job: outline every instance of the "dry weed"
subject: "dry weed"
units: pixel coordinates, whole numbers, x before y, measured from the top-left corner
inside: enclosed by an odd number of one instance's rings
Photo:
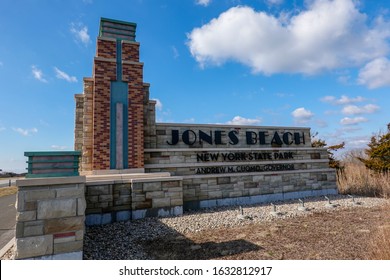
[[[0,197],[6,196],[8,195],[15,194],[17,192],[17,188],[16,186],[13,186],[9,187],[4,187],[0,188]]]
[[[370,196],[386,198],[390,198],[390,174],[384,174],[376,173],[366,168],[363,164],[355,163],[346,163],[341,171],[338,172],[338,186],[340,194],[352,194],[364,196]]]
[[[377,260],[390,260],[390,224],[382,226],[381,226],[373,237],[371,241],[370,248],[368,255],[368,259]]]

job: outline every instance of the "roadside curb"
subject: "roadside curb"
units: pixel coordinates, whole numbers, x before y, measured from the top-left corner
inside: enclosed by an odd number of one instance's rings
[[[14,245],[15,241],[15,237],[13,237],[4,247],[0,249],[0,258],[4,256],[9,249]]]

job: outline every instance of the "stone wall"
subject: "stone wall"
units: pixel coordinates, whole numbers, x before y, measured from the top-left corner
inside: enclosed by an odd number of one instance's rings
[[[141,174],[115,175],[97,176],[89,176],[85,193],[87,205],[86,212],[86,225],[106,224],[118,221],[122,221],[142,218],[150,216],[159,216],[178,215],[182,214],[183,196],[183,190],[181,182],[182,177],[170,177],[169,173],[157,173],[153,174]]]
[[[82,259],[84,227],[86,202],[84,197],[85,187],[85,177],[68,177],[46,178],[17,180],[16,184],[18,188],[16,203],[17,214],[16,221],[16,232],[15,236],[16,240],[16,259]]]
[[[309,196],[333,194],[337,193],[335,170],[328,167],[328,154],[326,149],[311,147],[310,128],[267,127],[212,125],[156,124],[154,134],[151,128],[146,130],[145,169],[146,173],[161,172],[169,172],[174,176],[181,176],[183,180],[183,201],[184,209],[191,209],[221,205],[264,202]],[[173,145],[172,130],[178,131],[178,141]],[[200,131],[207,134],[202,136],[207,142],[200,139]],[[192,131],[185,136],[185,131]]]

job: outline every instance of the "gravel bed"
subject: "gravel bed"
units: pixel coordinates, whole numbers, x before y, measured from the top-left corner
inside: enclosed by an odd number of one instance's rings
[[[147,253],[143,251],[141,244],[152,240],[166,236],[176,236],[177,239],[182,238],[185,234],[199,232],[210,229],[223,228],[230,228],[240,226],[270,222],[279,219],[288,219],[304,215],[311,215],[316,212],[335,211],[356,207],[360,207],[371,208],[390,204],[390,200],[367,197],[355,197],[353,203],[352,198],[343,195],[329,196],[331,205],[334,205],[329,207],[329,202],[323,197],[308,198],[304,200],[304,206],[306,210],[301,209],[302,203],[298,200],[275,202],[276,212],[272,204],[242,205],[242,212],[239,206],[211,208],[200,210],[187,212],[181,216],[162,218],[149,218],[124,222],[119,222],[107,225],[86,227],[86,233],[84,237],[84,259],[137,259],[142,260],[151,258]],[[2,260],[13,259],[13,247],[5,255],[0,258]]]
[[[362,197],[355,197],[353,202],[352,198],[342,195],[330,196],[330,203],[323,197],[308,198],[304,200],[304,204],[305,210],[302,210],[302,203],[298,200],[275,202],[274,206],[270,204],[247,205],[230,207],[222,207],[186,212],[183,216],[162,218],[147,218],[140,220],[121,222],[107,225],[87,227],[84,241],[84,259],[152,259],[142,248],[142,243],[166,236],[176,236],[177,239],[182,238],[188,233],[200,232],[204,230],[220,228],[229,228],[246,225],[264,223],[279,219],[288,219],[304,215],[311,215],[316,212],[335,211],[356,207],[372,208],[389,204],[389,200],[376,198]]]

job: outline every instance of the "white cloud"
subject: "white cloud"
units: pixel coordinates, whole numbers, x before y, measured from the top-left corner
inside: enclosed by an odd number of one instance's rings
[[[261,118],[257,118],[253,119],[246,118],[239,116],[235,116],[231,121],[227,121],[226,124],[231,125],[257,125],[261,123],[262,122]]]
[[[75,24],[77,23],[71,23],[71,25],[70,32],[72,33],[76,40],[82,43],[86,46],[91,42],[90,37],[88,33],[88,28],[84,25],[81,23]]]
[[[155,98],[151,100],[157,101],[156,102],[155,108],[160,111],[162,111],[163,107],[163,106],[162,102],[158,99]]]
[[[197,0],[194,2],[198,5],[204,6],[206,7],[210,4],[212,0]]]
[[[176,47],[174,46],[172,46],[172,50],[174,58],[177,59],[180,55]]]
[[[362,117],[358,117],[352,118],[347,117],[343,118],[340,122],[340,124],[345,125],[356,125],[360,123],[367,122],[368,120],[366,118]]]
[[[35,79],[42,82],[47,83],[48,81],[44,78],[44,74],[43,74],[42,70],[41,70],[34,65],[31,66],[32,72],[32,73]]]
[[[195,123],[195,118],[188,118],[190,119],[186,119],[185,118],[184,123]]]
[[[6,128],[2,126],[0,126],[0,132],[4,131],[5,129],[6,131]]]
[[[314,112],[313,114],[310,110],[306,110],[306,109],[302,107],[296,109],[291,113],[294,118],[295,122],[297,123],[301,123],[301,124],[309,122],[314,116]]]
[[[14,131],[22,135],[23,136],[31,136],[32,134],[36,134],[38,131],[38,129],[36,128],[27,129],[17,128],[12,128],[13,130]]]
[[[390,36],[390,24],[382,20],[377,20],[373,25],[367,22],[367,16],[357,10],[357,1],[349,0],[338,1],[324,0],[306,1],[308,8],[297,13],[289,13],[282,18],[278,18],[271,14],[261,11],[257,12],[253,8],[244,6],[233,7],[199,28],[195,28],[187,35],[188,39],[187,43],[192,55],[202,67],[210,64],[219,65],[230,60],[239,62],[250,67],[253,72],[268,74],[281,73],[295,73],[314,74],[326,70],[354,66],[358,66],[387,53],[389,49],[387,40]]]
[[[66,146],[55,145],[51,145],[51,149],[58,150],[65,150],[69,148]]]
[[[347,95],[343,95],[338,99],[333,96],[326,96],[320,99],[322,102],[329,103],[335,105],[345,105],[349,104],[362,102],[366,99],[360,96],[354,97],[356,98],[345,96]]]
[[[285,1],[283,0],[265,0],[265,2],[269,5],[280,5]]]
[[[355,105],[350,105],[346,106],[342,109],[342,113],[346,115],[347,115],[368,114],[373,113],[379,110],[379,106],[372,104],[367,104],[367,105],[360,107],[359,107]]]
[[[77,78],[73,76],[71,76],[57,68],[58,67],[54,67],[55,73],[56,71],[56,76],[58,79],[62,79],[67,81],[68,82],[77,82]]]
[[[321,119],[317,120],[316,119],[316,124],[318,127],[323,128],[328,127],[328,123],[324,120],[319,120]]]
[[[386,86],[390,86],[390,60],[384,57],[379,58],[375,59],[368,63],[360,70],[358,78],[358,83],[366,86],[371,89],[373,89]]]

